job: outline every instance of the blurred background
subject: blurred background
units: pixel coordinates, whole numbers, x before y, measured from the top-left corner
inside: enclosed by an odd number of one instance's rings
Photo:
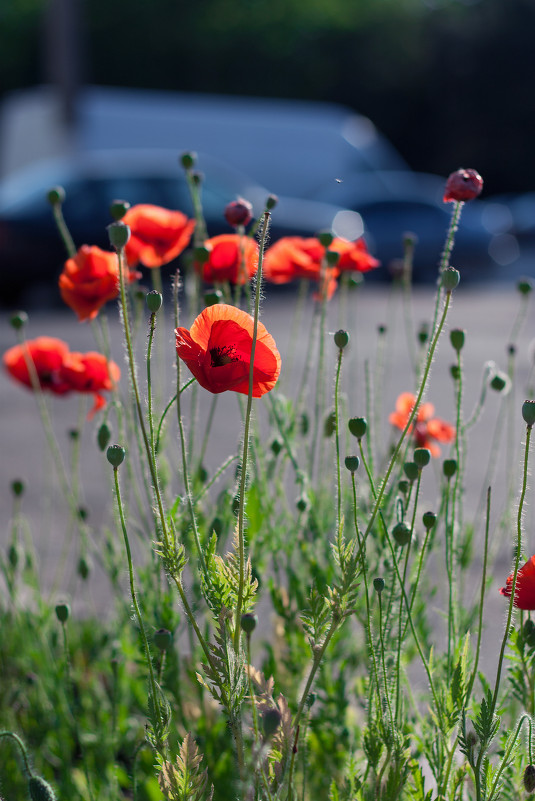
[[[199,168],[206,174],[205,203],[211,235],[225,231],[220,208],[237,195],[246,193],[260,211],[267,191],[282,195],[273,233],[310,235],[325,227],[352,239],[364,233],[370,248],[386,266],[401,253],[401,236],[409,229],[418,235],[414,276],[417,281],[433,281],[451,208],[442,203],[443,179],[457,167],[476,167],[486,182],[482,200],[465,207],[455,255],[466,280],[509,279],[512,273],[534,275],[535,213],[535,161],[529,157],[535,125],[535,105],[530,101],[535,75],[535,3],[531,0],[317,0],[203,0],[187,4],[166,0],[114,2],[107,0],[10,0],[0,12],[0,265],[4,276],[13,275],[20,263],[28,264],[24,285],[14,279],[0,298],[4,305],[44,298],[50,275],[57,277],[63,257],[43,195],[49,186],[61,183],[67,188],[66,216],[76,242],[104,245],[108,203],[116,197],[188,209],[188,200],[176,157],[183,149],[199,150]],[[39,248],[39,265],[28,250]],[[385,268],[373,280],[388,278]]]

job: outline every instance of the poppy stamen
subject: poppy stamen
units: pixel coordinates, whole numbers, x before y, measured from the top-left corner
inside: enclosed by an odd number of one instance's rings
[[[214,367],[223,366],[233,362],[241,361],[240,357],[235,354],[236,348],[231,345],[226,346],[210,348],[211,366]]]

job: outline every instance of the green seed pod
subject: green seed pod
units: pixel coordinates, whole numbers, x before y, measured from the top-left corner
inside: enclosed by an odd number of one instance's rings
[[[173,636],[171,632],[165,628],[159,628],[153,635],[153,642],[156,647],[162,652],[166,652],[171,648],[173,640]]]
[[[120,221],[124,217],[126,213],[130,208],[130,203],[127,201],[119,199],[114,199],[110,205],[110,213],[112,217],[115,221]]]
[[[11,544],[8,548],[7,552],[9,564],[10,564],[11,568],[16,569],[19,563],[20,559],[20,547],[15,544]]]
[[[20,497],[24,493],[25,487],[24,482],[19,479],[15,479],[11,484],[11,491],[15,497]]]
[[[184,169],[189,170],[193,168],[197,160],[197,153],[193,151],[187,151],[182,153],[180,157],[180,161],[181,165]]]
[[[86,521],[89,515],[88,509],[80,505],[77,510],[78,517],[82,522]]]
[[[90,571],[90,563],[86,558],[82,557],[79,560],[77,567],[77,572],[80,577],[85,581],[89,577]]]
[[[428,341],[429,337],[429,323],[423,322],[420,327],[417,335],[419,343],[423,345]]]
[[[398,483],[398,488],[401,493],[406,495],[409,491],[410,487],[410,483],[406,480],[401,479]]]
[[[241,627],[246,634],[249,635],[254,631],[256,627],[258,622],[258,618],[256,614],[250,613],[244,613],[241,617]]]
[[[423,514],[423,522],[425,529],[430,530],[436,523],[437,517],[435,513],[431,511],[428,511]]]
[[[464,345],[465,341],[465,331],[461,329],[454,329],[450,331],[450,341],[452,346],[457,352],[461,351]]]
[[[509,381],[507,376],[502,373],[496,373],[492,378],[490,382],[490,387],[494,390],[498,392],[502,392],[508,385]]]
[[[453,363],[450,367],[450,373],[453,379],[456,381],[460,380],[461,376],[461,371],[459,365]]]
[[[105,450],[109,443],[111,438],[112,432],[111,428],[108,423],[104,422],[100,426],[97,433],[97,443],[100,450],[102,452]]]
[[[26,312],[22,311],[18,311],[13,314],[10,318],[10,323],[11,327],[15,330],[19,330],[23,328],[27,324],[28,320],[28,316]]]
[[[46,198],[50,205],[54,206],[63,204],[65,200],[65,191],[63,187],[58,185],[58,186],[53,187],[46,193]]]
[[[442,285],[446,292],[452,292],[458,286],[460,279],[460,274],[454,267],[449,267],[444,270],[442,274]]]
[[[204,294],[204,302],[206,307],[216,305],[220,302],[222,298],[222,294],[221,290],[213,290]]]
[[[196,264],[201,265],[205,264],[208,260],[210,255],[210,251],[205,246],[194,247],[193,254],[194,260]]]
[[[334,411],[330,411],[327,415],[324,421],[324,436],[327,438],[331,437],[336,431],[336,415]]]
[[[529,764],[525,769],[523,777],[523,784],[525,789],[527,793],[532,794],[535,790],[535,765]]]
[[[68,620],[70,613],[70,606],[66,603],[58,603],[55,607],[56,616],[59,622],[63,624]]]
[[[331,231],[323,231],[318,233],[317,237],[321,245],[326,248],[330,247],[333,241],[334,237]]]
[[[304,512],[308,509],[309,505],[309,501],[308,497],[304,492],[299,498],[296,503],[296,506],[299,512]]]
[[[443,473],[445,477],[450,478],[454,476],[457,470],[457,461],[454,459],[448,459],[443,461]]]
[[[360,460],[358,456],[347,456],[345,459],[345,467],[352,473],[356,472],[360,464]]]
[[[416,448],[414,451],[414,461],[418,467],[421,469],[429,464],[431,457],[431,451],[426,448]]]
[[[270,447],[272,452],[275,456],[279,456],[278,455],[282,449],[283,445],[280,440],[276,439],[275,439],[271,442]]]
[[[311,709],[315,702],[317,698],[317,696],[315,692],[309,692],[306,698],[305,704],[308,709]]]
[[[197,187],[201,185],[204,179],[204,175],[203,173],[199,171],[194,171],[196,172],[191,172],[191,179],[193,184]]]
[[[274,194],[270,194],[266,200],[266,204],[265,205],[267,210],[270,211],[274,209],[277,204],[278,204],[279,200],[278,196]]]
[[[146,299],[146,303],[148,308],[151,313],[157,313],[160,309],[162,305],[163,298],[160,292],[156,290],[152,290],[147,294]]]
[[[348,426],[350,433],[359,439],[363,438],[365,436],[367,429],[367,422],[366,418],[362,417],[355,418],[351,418],[348,422]]]
[[[384,589],[385,585],[385,583],[384,579],[380,577],[377,577],[373,579],[373,583],[374,589],[376,593],[381,594]]]
[[[404,465],[404,470],[405,474],[409,481],[413,481],[417,480],[419,473],[418,465],[414,462],[406,462]]]
[[[80,435],[80,431],[77,429],[71,429],[68,431],[68,435],[71,440],[76,441],[79,439]]]
[[[526,277],[522,277],[517,283],[517,289],[521,295],[529,295],[533,290],[534,285],[532,280]]]
[[[410,541],[411,537],[411,531],[409,527],[404,523],[400,522],[392,529],[392,534],[397,544],[402,547],[406,545]]]
[[[56,801],[56,795],[50,784],[41,777],[33,775],[29,777],[28,788],[31,801]]]
[[[525,422],[530,429],[535,422],[535,400],[525,400],[522,407],[522,415]]]
[[[331,251],[327,250],[325,256],[327,265],[330,267],[335,267],[338,263],[340,258],[340,254],[335,251]]]
[[[117,221],[107,226],[108,235],[111,246],[117,251],[122,250],[130,239],[130,227],[120,221]]]
[[[279,710],[273,707],[266,710],[262,716],[262,727],[265,738],[269,738],[275,734],[281,723],[281,714]]]
[[[379,324],[377,328],[378,334],[381,336],[386,334],[387,330],[387,326],[383,324]]]
[[[122,446],[115,444],[116,445],[109,446],[107,450],[107,460],[114,468],[118,468],[122,463],[124,459],[126,454],[126,450]]]
[[[347,331],[340,329],[334,335],[334,341],[336,346],[341,350],[345,348],[348,345],[350,337],[349,333]]]

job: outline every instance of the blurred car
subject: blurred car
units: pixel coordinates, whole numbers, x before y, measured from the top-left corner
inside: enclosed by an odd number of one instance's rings
[[[89,244],[110,249],[106,228],[112,220],[108,208],[114,199],[123,199],[132,204],[147,203],[180,210],[193,217],[192,204],[184,173],[179,166],[176,151],[144,151],[98,151],[71,158],[47,160],[21,170],[0,183],[0,267],[2,274],[0,302],[11,307],[40,297],[51,303],[57,294],[55,285],[66,256],[46,195],[50,188],[60,184],[65,190],[64,217],[76,245]],[[271,217],[270,240],[287,235],[311,236],[320,230],[333,229],[338,235],[353,239],[363,235],[363,224],[360,215],[324,202],[281,197]],[[263,211],[269,191],[248,177],[210,157],[200,155],[198,163],[203,173],[202,200],[209,236],[232,231],[223,214],[226,204],[240,195],[251,202],[256,216]]]

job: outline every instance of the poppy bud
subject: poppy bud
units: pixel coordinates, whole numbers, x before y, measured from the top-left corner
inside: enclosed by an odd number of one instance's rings
[[[262,716],[262,725],[264,736],[267,738],[271,737],[277,730],[281,722],[281,712],[276,708],[268,708]]]
[[[356,472],[359,466],[360,461],[358,456],[347,456],[345,459],[345,465],[348,470],[352,473]]]
[[[225,218],[230,225],[235,227],[240,226],[246,226],[251,221],[253,209],[252,204],[248,201],[240,197],[240,198],[227,204],[224,211]]]
[[[324,436],[327,438],[331,437],[336,431],[336,416],[334,411],[330,411],[327,415],[324,422]]]
[[[474,730],[470,730],[467,734],[467,739],[468,745],[472,748],[478,744],[479,740],[479,739],[477,735]]]
[[[77,573],[83,580],[87,579],[90,573],[90,563],[82,556],[79,560],[77,567]]]
[[[535,624],[529,617],[525,622],[522,631],[522,635],[524,639],[530,648],[535,647]]]
[[[318,239],[320,243],[323,247],[327,248],[331,245],[334,238],[333,234],[329,231],[323,231],[318,234]]]
[[[454,290],[458,285],[460,280],[460,273],[456,269],[452,267],[447,267],[442,273],[442,285],[446,292],[450,292]]]
[[[383,335],[386,333],[387,329],[386,325],[382,324],[380,324],[379,326],[378,324],[377,330],[379,335]]]
[[[327,250],[325,256],[328,267],[333,267],[337,265],[339,261],[340,257],[339,253],[335,251],[331,251]]]
[[[195,186],[200,186],[202,183],[204,179],[204,175],[201,171],[191,172],[191,177],[192,181]]]
[[[222,294],[221,290],[217,290],[213,290],[205,293],[204,298],[204,302],[206,307],[218,304],[222,298]]]
[[[515,344],[513,343],[512,343],[508,345],[507,349],[507,353],[512,356],[514,356],[516,353],[517,349]]]
[[[41,777],[33,775],[29,777],[28,788],[31,801],[56,801],[56,795],[50,784]]]
[[[411,531],[409,527],[404,523],[400,522],[392,529],[392,534],[397,544],[402,547],[406,545],[410,541],[411,535]]]
[[[241,617],[241,627],[246,634],[249,635],[254,631],[256,627],[258,622],[258,616],[252,613],[244,613]]]
[[[107,460],[114,468],[118,468],[124,460],[126,454],[126,450],[121,446],[116,444],[111,446],[107,450]]]
[[[14,569],[16,569],[19,563],[20,557],[20,547],[15,544],[11,544],[8,549],[8,559],[10,566]]]
[[[417,480],[419,474],[418,465],[414,462],[406,462],[404,465],[404,470],[405,474],[409,480],[409,481],[413,481]]]
[[[118,251],[124,249],[130,238],[130,228],[125,223],[118,221],[107,226],[107,229],[110,243],[113,248]]]
[[[423,522],[425,529],[429,530],[435,525],[437,518],[436,514],[432,511],[428,511],[423,514]]]
[[[535,422],[535,400],[527,400],[523,402],[522,411],[522,415],[524,420],[529,428],[531,428]]]
[[[123,200],[117,199],[113,200],[110,206],[110,213],[112,217],[115,221],[119,221],[123,218],[126,213],[130,208],[130,202]]]
[[[381,594],[384,589],[385,583],[384,579],[380,577],[376,577],[373,581],[374,590],[379,594]]]
[[[410,486],[409,482],[405,480],[400,480],[398,483],[398,488],[401,493],[406,494],[408,493]]]
[[[423,345],[428,341],[429,335],[429,326],[427,322],[422,323],[418,332],[418,339],[419,343]]]
[[[146,303],[148,308],[150,312],[154,314],[158,312],[162,305],[162,296],[160,292],[156,290],[152,290],[147,294],[146,299]]]
[[[431,453],[429,449],[425,448],[418,448],[414,450],[414,461],[420,469],[428,465],[431,458]]]
[[[23,328],[27,324],[28,320],[28,315],[23,311],[18,311],[11,316],[10,320],[10,324],[14,330],[19,330]]]
[[[533,290],[533,281],[529,278],[521,278],[517,283],[517,289],[521,295],[529,295]]]
[[[25,486],[22,480],[16,478],[11,484],[11,489],[13,493],[16,497],[20,497],[24,492]]]
[[[296,504],[298,511],[302,512],[306,511],[309,505],[308,495],[304,494],[302,495],[301,495]]]
[[[161,652],[165,652],[169,650],[172,644],[173,638],[172,633],[168,630],[164,628],[161,628],[153,634],[153,640],[154,644]]]
[[[300,416],[299,425],[299,430],[300,434],[304,437],[308,434],[310,424],[308,414],[304,411]]]
[[[483,186],[483,180],[477,171],[473,169],[460,169],[451,173],[446,182],[444,197],[444,202],[463,202],[471,200],[475,198],[481,193]]]
[[[457,461],[454,459],[448,459],[443,461],[443,473],[445,477],[450,478],[454,476],[457,470]]]
[[[535,791],[535,766],[531,764],[526,767],[523,777],[523,782],[526,792],[530,794]]]
[[[196,162],[197,158],[197,154],[193,150],[188,152],[184,152],[180,157],[180,162],[183,168],[187,170],[192,169]]]
[[[352,434],[360,440],[361,438],[365,436],[367,429],[367,422],[366,418],[360,417],[356,418],[351,418],[348,422],[348,427],[351,434]]]
[[[275,456],[279,456],[278,455],[282,449],[282,444],[279,439],[274,439],[271,443],[270,447],[272,452]]]
[[[341,350],[345,348],[348,345],[350,337],[349,333],[347,331],[340,329],[334,335],[334,341],[336,346]]]
[[[87,508],[80,506],[77,510],[77,512],[78,516],[81,521],[86,521],[89,515]]]
[[[220,517],[215,517],[212,522],[210,528],[218,537],[222,534],[223,528],[223,523]]]
[[[278,204],[279,200],[278,196],[274,194],[270,194],[266,200],[266,208],[269,212],[270,211]]]
[[[461,370],[458,364],[452,364],[450,367],[450,374],[454,381],[458,381],[460,379],[461,375]]]
[[[498,372],[492,378],[490,382],[490,387],[497,392],[501,392],[507,388],[509,384],[509,378],[504,373]]]
[[[453,329],[450,333],[450,341],[453,347],[457,352],[461,351],[464,345],[465,339],[465,331],[461,329]]]
[[[307,695],[306,699],[305,704],[308,709],[310,709],[314,704],[316,700],[317,696],[315,692],[311,692]]]
[[[65,200],[65,189],[61,186],[55,186],[48,191],[46,197],[49,204],[53,206],[57,205],[61,205]]]
[[[106,423],[102,423],[98,430],[97,435],[97,443],[100,450],[102,453],[108,445],[111,438],[112,431],[108,423],[104,422]]]
[[[63,624],[68,620],[70,613],[70,606],[66,603],[60,603],[55,606],[55,610],[56,616],[59,622]]]
[[[195,262],[199,265],[205,264],[208,260],[210,255],[210,251],[204,246],[201,246],[194,248],[193,253]]]

